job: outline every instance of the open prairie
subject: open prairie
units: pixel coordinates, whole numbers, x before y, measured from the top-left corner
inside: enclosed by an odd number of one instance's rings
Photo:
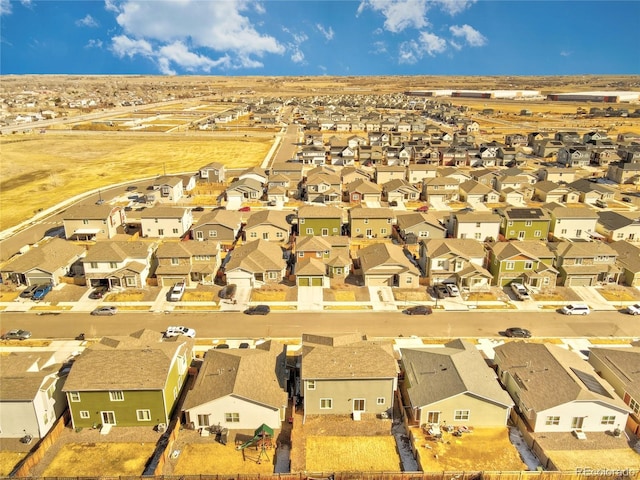
[[[47,208],[75,195],[121,182],[171,173],[193,172],[202,166],[214,161],[226,164],[228,168],[245,168],[259,164],[265,157],[274,140],[269,136],[260,137],[256,136],[236,138],[224,137],[147,134],[112,134],[90,133],[65,134],[51,133],[0,137],[0,147],[3,157],[0,166],[0,203],[3,207],[0,222],[0,230],[10,227],[29,218],[40,208]]]

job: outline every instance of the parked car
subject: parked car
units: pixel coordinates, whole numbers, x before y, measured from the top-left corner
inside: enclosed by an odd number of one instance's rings
[[[640,303],[636,303],[638,304],[629,305],[627,308],[627,313],[631,315],[636,315],[640,314]]]
[[[257,306],[250,307],[244,311],[245,314],[250,315],[266,315],[270,313],[270,307],[267,305],[255,305]]]
[[[104,297],[104,296],[108,291],[109,290],[107,286],[98,286],[89,294],[89,298],[92,299],[100,299]]]
[[[180,301],[185,292],[186,286],[185,282],[179,282],[175,284],[174,285],[169,292],[168,299],[168,300],[173,302]]]
[[[249,343],[247,342],[241,342],[238,347],[240,349],[249,349],[250,347]]]
[[[397,207],[398,206],[398,202],[394,200],[390,202],[389,201],[389,206],[393,207]]]
[[[217,349],[228,349],[230,348],[229,344],[223,343],[222,344],[218,344],[214,347]]]
[[[251,208],[248,206],[244,206],[246,207],[242,207],[238,210],[241,212],[247,212],[251,211]]]
[[[115,315],[117,312],[117,307],[115,306],[103,306],[93,310],[90,315],[101,316],[108,316]]]
[[[445,287],[450,296],[455,297],[460,295],[460,292],[456,284],[450,283],[445,283]]]
[[[22,298],[31,298],[33,295],[35,291],[39,286],[40,285],[31,285],[27,287],[18,295]]]
[[[435,284],[433,288],[435,296],[440,299],[442,299],[449,296],[449,292],[444,284]]]
[[[595,201],[595,205],[600,208],[607,208],[608,205],[606,201],[599,199],[598,199]]]
[[[504,335],[508,337],[519,338],[530,338],[532,335],[530,331],[526,329],[518,327],[510,327],[512,328],[507,328],[504,333],[506,334]]]
[[[590,313],[590,310],[588,306],[584,304],[570,304],[565,306],[560,310],[562,314],[569,315],[586,315]]]
[[[193,208],[193,211],[198,212],[203,212],[205,210],[204,207],[200,206],[196,206],[198,207]]]
[[[236,293],[237,289],[237,285],[235,284],[228,284],[221,289],[219,293],[220,298],[225,299],[230,299],[234,297]]]
[[[14,330],[10,330],[4,334],[3,339],[8,340],[24,340],[30,338],[32,334],[31,333],[30,331],[19,329],[12,329]]]
[[[128,192],[137,190],[137,186],[133,185],[131,185],[126,188],[126,192],[127,190]]]
[[[517,299],[522,301],[524,300],[528,300],[531,298],[525,286],[519,283],[511,283],[511,288],[515,295]]]
[[[52,284],[45,284],[43,285],[39,285],[37,289],[34,292],[31,298],[36,301],[42,300],[52,289]]]
[[[410,315],[428,315],[432,313],[432,309],[429,306],[419,305],[418,306],[414,306],[406,309],[402,311],[403,314]]]
[[[627,203],[631,203],[632,202],[632,198],[627,196],[623,196],[625,197],[622,197],[622,201]]]
[[[166,329],[165,333],[165,337],[175,337],[180,335],[184,335],[191,338],[195,337],[196,333],[194,329],[183,326],[171,326]]]
[[[428,205],[424,205],[419,207],[415,210],[418,212],[425,212],[429,211],[429,207]]]

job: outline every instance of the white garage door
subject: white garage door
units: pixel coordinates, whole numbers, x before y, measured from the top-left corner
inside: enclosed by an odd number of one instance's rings
[[[591,286],[592,284],[592,277],[572,277],[569,282],[569,286]]]

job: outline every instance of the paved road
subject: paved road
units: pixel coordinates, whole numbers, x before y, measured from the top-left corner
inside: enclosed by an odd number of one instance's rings
[[[518,326],[530,329],[537,337],[629,337],[640,338],[640,322],[637,317],[618,312],[594,312],[587,316],[565,316],[552,312],[547,313],[510,311],[506,312],[437,312],[430,316],[408,316],[393,312],[365,313],[336,312],[332,313],[283,313],[273,312],[267,316],[247,316],[240,313],[210,313],[193,311],[182,313],[149,313],[121,312],[112,317],[95,317],[85,313],[75,313],[65,312],[58,315],[39,315],[32,313],[0,313],[0,332],[13,328],[22,328],[32,331],[35,338],[72,338],[82,331],[89,337],[126,334],[144,328],[162,331],[169,325],[185,325],[196,329],[199,338],[297,338],[303,333],[338,333],[355,331],[375,337],[419,336],[424,337],[496,337],[505,327]]]

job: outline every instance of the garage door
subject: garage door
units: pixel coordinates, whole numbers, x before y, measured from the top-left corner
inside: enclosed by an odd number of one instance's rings
[[[568,281],[569,286],[591,286],[593,278],[591,277],[571,277],[569,283]]]
[[[522,280],[516,279],[518,278],[506,277],[502,277],[501,280],[501,286],[506,287],[504,286],[508,286],[511,282],[515,281],[518,283],[523,283]]]
[[[27,283],[30,285],[40,285],[52,283],[52,281],[51,277],[35,276],[28,276],[27,274],[26,280],[27,278]]]
[[[309,277],[298,277],[298,286],[304,287],[309,286],[310,282],[308,281],[310,280]]]
[[[312,278],[312,286],[323,286],[323,278],[321,277],[316,277]]]
[[[176,283],[185,281],[186,280],[182,277],[162,277],[162,286],[167,287],[173,286]]]
[[[390,280],[388,276],[376,276],[368,275],[366,278],[366,282],[367,286],[387,286],[390,284]]]

